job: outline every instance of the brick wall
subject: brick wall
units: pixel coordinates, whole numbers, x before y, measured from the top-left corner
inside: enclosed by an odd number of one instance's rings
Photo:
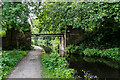
[[[78,44],[83,38],[84,34],[84,30],[83,30],[80,28],[74,28],[76,29],[69,28],[68,30],[67,28],[66,37],[67,35],[66,42],[67,45],[74,44]]]

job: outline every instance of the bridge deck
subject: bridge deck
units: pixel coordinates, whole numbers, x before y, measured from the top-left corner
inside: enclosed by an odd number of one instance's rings
[[[45,34],[35,33],[37,34],[32,34],[32,35],[37,36],[41,36],[54,37],[63,37],[65,35],[63,34]]]

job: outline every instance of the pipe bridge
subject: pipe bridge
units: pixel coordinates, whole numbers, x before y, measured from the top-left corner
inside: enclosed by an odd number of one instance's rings
[[[64,34],[47,34],[35,33],[36,34],[32,34],[32,36],[36,36],[45,37],[59,37],[60,38],[59,47],[59,52],[61,57],[64,57],[65,55],[66,43],[66,35]]]

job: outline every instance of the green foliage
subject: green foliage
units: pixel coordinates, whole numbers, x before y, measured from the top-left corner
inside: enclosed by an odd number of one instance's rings
[[[109,47],[108,49],[104,48],[104,46],[107,46],[105,45],[102,45],[102,47],[98,47],[96,46],[97,47],[95,50],[95,46],[92,45],[89,45],[92,43],[93,45],[94,41],[93,44],[91,40],[90,41],[85,43],[84,41],[81,45],[80,43],[80,46],[71,45],[67,47],[67,50],[69,54],[76,54],[88,56],[92,56],[101,57],[108,58],[119,61],[120,59],[120,48],[110,48],[112,46],[108,46],[111,45],[111,44],[107,45],[108,48]],[[116,46],[118,45],[114,45],[114,44],[112,45]],[[87,44],[88,42],[89,44]],[[107,44],[106,42],[105,44]]]
[[[95,56],[104,57],[111,58],[111,59],[119,61],[120,59],[120,48],[113,48],[100,50],[96,49],[90,49],[88,48],[83,51],[84,55],[91,56]]]
[[[74,74],[73,76],[74,72],[74,70],[73,69],[69,69],[68,67],[68,63],[66,59],[63,57],[59,57],[61,56],[57,53],[50,53],[52,54],[47,55],[49,54],[43,54],[42,57],[42,64],[44,68],[46,68],[47,71],[53,73],[51,74],[47,74],[45,77],[46,79],[46,76],[51,75],[52,75],[52,78],[73,78]],[[49,77],[47,77],[47,78],[51,78]]]
[[[49,31],[51,33],[61,33],[60,29],[67,27],[72,26],[72,28],[78,28],[80,27],[87,31],[89,31],[96,27],[99,28],[103,26],[108,26],[108,25],[112,27],[113,29],[117,27],[120,23],[120,14],[119,7],[120,3],[118,2],[111,3],[99,2],[86,2],[88,3],[82,2],[71,2],[67,3],[63,2],[58,2],[54,3],[44,2],[42,5],[42,6],[39,11],[38,19],[35,21],[37,22],[36,27],[43,30],[44,31]]]
[[[100,55],[98,54],[99,52],[98,51],[100,50],[96,49],[90,49],[88,48],[83,51],[84,55],[91,56],[95,55],[96,56]]]
[[[52,52],[52,44],[49,42],[51,42],[51,38],[49,37],[32,37],[32,41],[33,43],[31,44],[36,45],[41,47],[46,51],[44,52],[48,53]]]
[[[2,18],[3,18],[1,23],[3,27],[2,29],[5,30],[10,30],[14,28],[16,30],[20,31],[20,32],[29,30],[30,29],[29,24],[27,21],[28,20],[29,12],[30,12],[28,7],[27,3],[15,2],[5,2],[3,3]]]
[[[85,40],[81,41],[80,45],[82,43],[86,45],[87,47],[92,48],[104,49],[113,48],[120,47],[120,37],[119,39],[120,35],[117,34],[120,34],[120,28],[114,28],[117,30],[113,30],[109,25],[109,27],[105,26],[106,27],[102,27],[98,29],[94,29],[93,31],[89,31],[85,32],[84,39]]]
[[[2,67],[0,64],[0,68],[2,71],[2,75],[0,76],[1,80],[3,78],[7,78],[7,77],[9,73],[13,68],[15,66],[17,66],[15,65],[19,62],[18,61],[22,59],[24,55],[25,56],[28,52],[29,51],[23,51],[14,50],[10,51],[2,51],[2,58],[0,58],[0,61],[2,61],[1,65],[2,63]]]
[[[70,45],[65,49],[69,52],[67,53],[75,53],[79,50],[79,46]]]
[[[82,54],[85,49],[86,48],[84,43],[80,44],[80,46],[72,45],[67,46],[66,50],[67,50],[68,53],[72,53],[73,54],[74,53],[82,55]]]
[[[52,50],[53,53],[57,53],[59,50],[59,38],[58,37],[54,38],[54,39],[50,41],[51,46],[50,46]]]
[[[45,51],[46,53],[50,53],[53,52],[57,53],[59,49],[59,38],[57,37],[32,37],[32,44],[35,45],[42,47]]]
[[[30,46],[26,46],[22,45],[24,46],[21,45],[19,49],[22,50],[33,50],[34,47]]]
[[[92,29],[94,30],[88,31],[85,32],[83,40],[81,42],[80,41],[78,45],[74,45],[66,47],[69,49],[67,49],[69,53],[74,53],[74,54],[76,53],[81,55],[92,56],[105,57],[110,58],[114,60],[119,60],[119,54],[120,54],[118,49],[120,48],[120,28],[117,27],[113,29],[112,26],[103,26],[105,27],[96,28]],[[115,55],[116,54],[118,55]]]
[[[4,30],[0,30],[0,37],[5,37],[6,33],[6,31]]]

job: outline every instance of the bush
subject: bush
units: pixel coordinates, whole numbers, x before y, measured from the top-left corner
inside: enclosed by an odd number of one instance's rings
[[[68,63],[66,59],[62,57],[59,57],[61,56],[57,53],[50,53],[52,54],[47,55],[49,54],[43,54],[42,57],[42,63],[43,67],[47,68],[48,72],[52,72],[52,74],[48,74],[45,76],[52,75],[53,77],[54,78],[73,78],[74,74],[74,70],[73,69],[69,69],[68,67]]]
[[[83,51],[84,55],[91,56],[98,56],[98,54],[99,50],[97,49],[93,49],[95,48],[91,49],[87,48]]]
[[[55,39],[50,41],[51,46],[50,46],[52,50],[53,53],[58,53],[59,49],[59,38],[57,36]]]
[[[75,53],[81,55],[83,54],[83,52],[85,49],[86,48],[84,43],[80,44],[80,46],[70,45],[69,45],[66,49],[68,53]]]
[[[70,45],[66,48],[66,49],[68,53],[76,53],[76,51],[77,51],[79,47],[78,46]]]
[[[120,48],[116,48],[102,49],[103,50],[93,48],[91,49],[85,46],[85,43],[83,43],[79,46],[69,45],[67,48],[67,52],[70,54],[76,54],[88,56],[93,56],[102,57],[106,58],[104,57],[108,58],[119,61],[120,59]]]
[[[84,55],[91,56],[95,56],[104,57],[111,58],[111,59],[119,61],[120,59],[120,48],[116,48],[104,49],[103,50],[93,49],[95,48],[91,49],[88,48],[83,51]]]

